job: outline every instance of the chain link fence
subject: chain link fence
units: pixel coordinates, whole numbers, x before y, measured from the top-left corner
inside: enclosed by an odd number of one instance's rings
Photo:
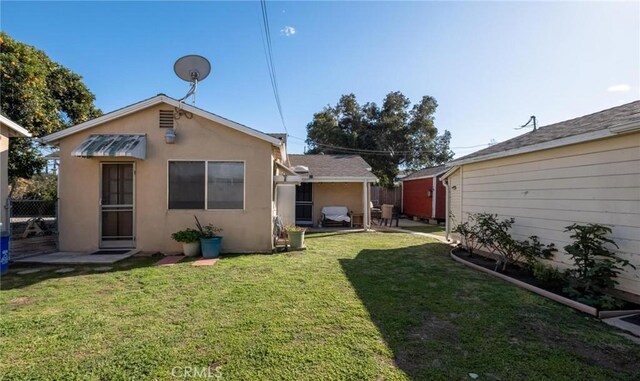
[[[14,259],[35,254],[47,253],[57,251],[58,235],[57,200],[12,200],[10,199],[8,203],[8,212],[10,219],[10,257]]]

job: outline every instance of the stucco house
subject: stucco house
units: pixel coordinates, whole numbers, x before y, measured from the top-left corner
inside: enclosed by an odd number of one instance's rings
[[[2,230],[8,230],[9,223],[8,219],[7,204],[9,187],[8,180],[9,139],[16,137],[31,137],[31,134],[24,128],[3,115],[0,113],[0,223],[2,223]]]
[[[503,217],[514,217],[513,236],[519,240],[535,234],[545,243],[554,242],[559,250],[554,259],[556,265],[563,269],[571,263],[561,248],[571,242],[570,235],[562,230],[573,223],[597,223],[609,225],[613,230],[612,237],[619,246],[619,256],[628,259],[638,270],[629,269],[619,277],[619,290],[640,296],[640,100],[592,114],[543,127],[447,163],[448,171],[443,176],[447,192],[447,231],[450,235],[456,224],[466,220],[469,213],[484,212],[495,213]]]
[[[273,249],[274,216],[289,212],[278,208],[288,204],[280,199],[290,200],[295,206],[295,187],[303,178],[290,168],[286,147],[286,135],[264,133],[161,94],[45,137],[44,142],[59,146],[59,248],[63,251],[89,251],[112,248],[134,248],[145,251],[178,252],[181,246],[170,238],[173,232],[194,226],[194,214],[204,224],[210,223],[223,229],[223,252],[267,252]]]
[[[359,227],[370,228],[370,185],[378,181],[377,177],[372,173],[370,165],[358,155],[308,155],[288,154],[289,166],[301,178],[300,184],[292,188],[283,188],[278,190],[279,201],[278,210],[285,223],[306,226],[319,226],[323,207],[337,206],[346,208],[352,214],[353,222]]]
[[[410,217],[417,217],[423,219],[429,219],[443,221],[446,219],[446,191],[440,177],[447,171],[444,165],[440,166],[424,168],[411,173],[401,179],[402,185],[402,212]]]

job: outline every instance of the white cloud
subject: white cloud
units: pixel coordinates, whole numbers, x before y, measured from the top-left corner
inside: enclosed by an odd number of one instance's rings
[[[616,85],[613,85],[609,87],[608,87],[607,91],[610,92],[627,92],[631,90],[631,86],[627,84],[620,84]]]
[[[295,27],[289,26],[285,26],[284,28],[279,31],[282,33],[280,34],[288,37],[293,35],[296,34],[296,30]]]

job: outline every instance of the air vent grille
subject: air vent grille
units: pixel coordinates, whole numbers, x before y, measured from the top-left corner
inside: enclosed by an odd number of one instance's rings
[[[173,110],[159,110],[159,127],[162,128],[173,128],[174,126],[174,114]]]

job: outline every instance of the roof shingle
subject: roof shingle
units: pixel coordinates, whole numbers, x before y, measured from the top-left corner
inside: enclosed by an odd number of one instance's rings
[[[444,165],[433,167],[428,167],[414,172],[401,179],[401,181],[410,180],[418,178],[428,177],[442,173],[446,171],[446,169]]]
[[[370,171],[371,166],[359,155],[324,155],[320,154],[312,155],[288,154],[291,168],[298,166],[305,166],[309,168],[309,175],[316,177],[326,177],[365,178],[375,180],[378,178]]]
[[[454,165],[459,161],[480,157],[486,155],[502,152],[568,137],[603,130],[612,127],[636,121],[640,121],[640,101],[635,101],[630,103],[591,114],[561,122],[538,128],[536,131],[532,131],[465,156],[455,160],[450,163]]]

